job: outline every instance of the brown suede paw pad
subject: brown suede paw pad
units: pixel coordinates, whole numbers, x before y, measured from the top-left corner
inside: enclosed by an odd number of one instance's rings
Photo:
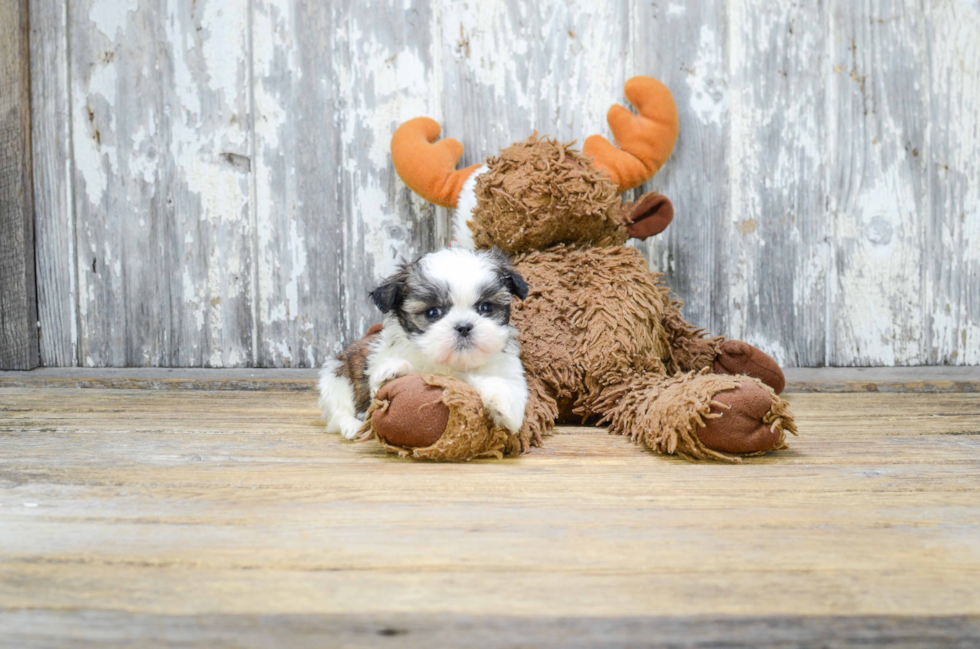
[[[736,454],[758,453],[772,450],[780,446],[782,439],[780,432],[764,421],[773,403],[773,398],[769,392],[757,384],[745,382],[738,385],[735,389],[721,392],[714,396],[710,412],[721,416],[707,419],[704,427],[699,433],[700,441],[713,450]]]
[[[381,387],[377,395],[377,400],[390,402],[388,407],[375,410],[372,415],[373,426],[378,436],[388,443],[396,446],[410,448],[421,448],[430,446],[439,440],[445,431],[449,418],[449,409],[442,400],[443,388],[427,384],[420,375],[409,375],[392,380]]]
[[[757,378],[770,387],[776,394],[780,394],[785,387],[785,378],[783,372],[775,361],[765,353],[757,348],[745,342],[733,340],[727,340],[720,345],[714,363],[714,371],[719,374],[742,374]]]

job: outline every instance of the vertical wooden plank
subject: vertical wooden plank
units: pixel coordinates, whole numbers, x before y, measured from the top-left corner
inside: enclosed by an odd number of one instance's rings
[[[26,0],[11,0],[0,5],[0,53],[0,369],[30,369],[38,365],[38,350],[33,228],[34,224],[31,152],[29,33],[28,5]]]
[[[449,243],[448,211],[434,209],[412,195],[394,172],[390,158],[390,138],[397,125],[417,115],[438,114],[438,101],[444,97],[433,63],[433,14],[430,0],[406,0],[399,4],[378,0],[369,2],[349,0],[341,3],[335,47],[334,69],[340,105],[345,107],[337,121],[340,137],[340,205],[345,214],[345,270],[343,287],[346,335],[348,340],[361,336],[381,316],[366,295],[381,278],[394,272],[400,259],[411,259]],[[399,207],[409,208],[400,214]]]
[[[380,278],[394,270],[399,258],[411,258],[448,242],[447,213],[423,206],[397,179],[390,162],[389,139],[398,122],[423,114],[437,114],[432,98],[439,96],[431,71],[431,15],[427,2],[407,2],[394,7],[388,2],[298,3],[286,0],[256,0],[254,15],[256,134],[256,213],[258,240],[258,364],[265,366],[315,366],[357,337],[381,317],[366,295]]]
[[[731,322],[727,334],[758,346],[784,366],[825,365],[826,291],[828,216],[826,208],[827,193],[823,171],[826,128],[824,82],[827,72],[824,8],[820,3],[800,3],[790,0],[760,4],[738,0],[730,4],[731,132],[729,157],[731,202],[727,228],[720,233],[730,251],[729,267],[716,281],[730,283],[728,306]]]
[[[340,158],[335,125],[340,107],[336,106],[331,44],[335,36],[334,11],[328,3],[297,3],[290,0],[255,0],[252,10],[252,46],[255,160],[254,174],[256,235],[255,296],[256,361],[259,366],[290,366],[307,356],[318,335],[338,337],[343,311],[340,277],[343,270],[343,214],[339,208],[336,162]]]
[[[828,87],[830,112],[828,126],[828,198],[833,221],[834,259],[831,268],[831,293],[828,314],[828,365],[920,365],[928,361],[924,259],[922,229],[934,218],[930,207],[926,158],[929,123],[924,30],[924,14],[921,3],[903,0],[863,0],[859,2],[832,0],[828,3],[831,70]]]
[[[675,209],[675,219],[665,233],[637,245],[649,260],[652,268],[665,274],[665,282],[685,306],[682,312],[689,322],[717,334],[728,334],[728,296],[730,280],[727,271],[730,206],[729,159],[730,112],[728,68],[728,8],[726,0],[702,0],[695,2],[653,3],[635,0],[631,29],[636,73],[657,77],[670,88],[678,107],[680,130],[677,144],[670,160],[655,178],[635,192],[658,191],[670,197]]]
[[[213,366],[249,364],[251,360],[251,231],[248,216],[250,166],[249,113],[248,0],[189,0],[80,0],[69,3],[69,32],[80,337],[79,361],[85,366]]]
[[[40,360],[46,366],[77,366],[77,324],[75,267],[76,263],[74,216],[72,207],[70,110],[68,84],[68,61],[67,2],[63,0],[30,0],[32,125],[36,253]]]
[[[919,156],[927,167],[931,218],[924,230],[925,315],[928,319],[927,362],[933,364],[980,365],[980,3],[972,2],[927,3],[926,54],[928,58],[928,73],[923,88],[929,103],[929,150]]]
[[[564,3],[528,3],[509,0],[490,0],[476,3],[444,3],[438,12],[439,36],[439,57],[445,106],[444,133],[461,141],[466,149],[461,165],[479,162],[516,141],[524,140],[534,131],[566,141],[576,140],[580,144],[590,133],[610,134],[604,118],[611,104],[622,101],[623,82],[635,72],[630,52],[630,3],[626,0],[599,3],[576,0]]]

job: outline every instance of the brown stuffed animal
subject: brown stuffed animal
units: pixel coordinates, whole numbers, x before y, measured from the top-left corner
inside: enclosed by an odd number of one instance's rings
[[[672,97],[666,86],[649,77],[635,77],[625,84],[625,94],[640,115],[614,105],[607,116],[619,149],[600,136],[588,137],[581,153],[552,139],[533,136],[509,147],[483,164],[455,171],[463,147],[452,138],[437,142],[440,127],[428,118],[416,118],[399,127],[392,138],[393,165],[408,187],[431,202],[458,208],[454,233],[458,246],[497,247],[514,256],[515,267],[530,285],[530,295],[513,309],[513,323],[518,327],[530,395],[523,429],[516,438],[493,426],[474,391],[461,381],[437,376],[406,376],[383,385],[369,411],[365,432],[376,436],[391,451],[416,458],[450,460],[517,454],[539,444],[556,421],[594,422],[659,452],[690,458],[738,461],[739,456],[785,448],[785,431],[796,432],[787,403],[777,396],[785,386],[782,371],[770,357],[747,343],[708,337],[684,321],[669,291],[636,250],[623,246],[629,237],[645,238],[661,232],[673,218],[671,203],[659,194],[646,194],[634,204],[621,202],[619,194],[653,177],[669,157],[677,137],[678,117]]]

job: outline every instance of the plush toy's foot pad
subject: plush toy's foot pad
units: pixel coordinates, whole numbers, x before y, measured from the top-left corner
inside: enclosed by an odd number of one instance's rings
[[[773,389],[776,394],[780,394],[785,387],[785,378],[783,372],[775,361],[761,350],[745,342],[733,340],[723,341],[719,347],[714,363],[714,373],[731,375],[742,374],[757,378]]]
[[[387,407],[374,410],[371,417],[374,429],[388,443],[395,446],[409,448],[427,447],[437,442],[446,430],[449,419],[449,408],[443,401],[443,388],[429,384],[419,375],[409,375],[391,381],[382,386],[377,395],[377,399],[388,403]]]
[[[713,397],[710,412],[718,417],[705,419],[705,426],[698,433],[701,442],[710,449],[733,454],[749,454],[767,452],[784,446],[784,435],[780,429],[772,425],[769,413],[774,404],[771,392],[756,383],[743,382],[733,389],[718,393]]]
[[[497,457],[520,453],[525,447],[520,438],[495,425],[485,413],[480,396],[471,386],[457,379],[439,375],[409,375],[388,382],[380,389],[368,412],[365,437],[375,434],[389,452],[416,459],[443,461],[464,461],[480,457]]]

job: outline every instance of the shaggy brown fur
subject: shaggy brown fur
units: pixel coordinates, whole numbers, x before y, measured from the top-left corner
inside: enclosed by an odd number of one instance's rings
[[[477,206],[473,213],[474,242],[478,248],[496,247],[510,254],[532,250],[539,250],[560,242],[580,242],[600,246],[619,245],[626,241],[626,228],[619,210],[620,201],[615,187],[604,173],[594,168],[591,162],[568,144],[532,135],[528,140],[514,144],[487,162],[489,170],[480,176],[476,184]]]
[[[664,314],[670,303],[668,292],[636,250],[622,247],[586,248],[560,246],[541,252],[528,253],[515,259],[515,267],[528,283],[530,290],[528,297],[513,308],[512,321],[521,333],[522,357],[527,375],[539,378],[562,405],[562,419],[567,420],[573,416],[585,419],[591,414],[584,405],[589,397],[627,373],[638,369],[665,373],[664,360],[669,357],[669,338],[663,326]]]
[[[671,351],[669,358],[665,363],[668,374],[674,374],[693,370],[697,371],[711,367],[717,355],[719,346],[725,341],[725,337],[707,337],[705,330],[695,328],[688,324],[682,317],[680,313],[683,303],[673,300],[665,311],[663,324],[667,334]]]

